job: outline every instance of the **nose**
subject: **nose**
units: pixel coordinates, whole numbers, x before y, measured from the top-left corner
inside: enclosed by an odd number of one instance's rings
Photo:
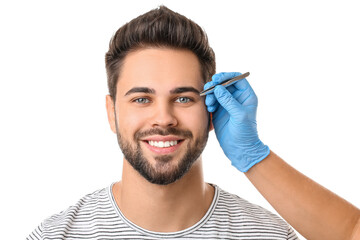
[[[173,127],[177,126],[178,122],[178,121],[174,113],[174,109],[167,103],[158,103],[155,108],[153,114],[152,123],[152,127],[162,127],[164,128],[169,127]]]

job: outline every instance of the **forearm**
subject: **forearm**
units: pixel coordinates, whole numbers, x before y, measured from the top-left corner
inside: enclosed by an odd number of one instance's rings
[[[270,204],[275,208],[282,217],[286,220],[300,233],[308,239],[350,239],[357,223],[360,218],[360,210],[346,201],[305,176],[293,168],[272,152],[269,156],[261,162],[252,167],[246,174],[249,179]]]

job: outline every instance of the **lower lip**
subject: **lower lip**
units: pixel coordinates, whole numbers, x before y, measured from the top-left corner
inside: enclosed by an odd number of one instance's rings
[[[149,149],[153,152],[157,154],[169,154],[175,152],[180,146],[183,142],[184,141],[177,142],[179,143],[173,146],[161,148],[153,146],[150,145],[147,141],[143,141],[148,148]]]

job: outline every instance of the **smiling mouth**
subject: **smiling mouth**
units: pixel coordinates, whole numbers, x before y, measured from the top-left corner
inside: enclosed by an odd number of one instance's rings
[[[165,148],[172,147],[177,145],[184,140],[165,141],[157,141],[149,140],[151,141],[146,141],[149,145],[154,147],[161,148]]]
[[[184,141],[186,139],[162,139],[164,140],[156,139],[148,139],[142,141],[147,147],[150,151],[156,154],[162,154],[160,155],[167,154],[171,154],[176,152],[180,147]]]

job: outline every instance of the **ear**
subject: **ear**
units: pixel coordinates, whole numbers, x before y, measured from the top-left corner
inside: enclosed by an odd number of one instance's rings
[[[110,125],[111,130],[115,133],[116,133],[116,127],[115,120],[116,122],[115,111],[115,105],[113,100],[111,96],[110,95],[106,95],[106,107],[108,119],[108,121]]]
[[[212,113],[209,113],[210,121],[209,132],[213,130],[214,128],[212,120]]]

